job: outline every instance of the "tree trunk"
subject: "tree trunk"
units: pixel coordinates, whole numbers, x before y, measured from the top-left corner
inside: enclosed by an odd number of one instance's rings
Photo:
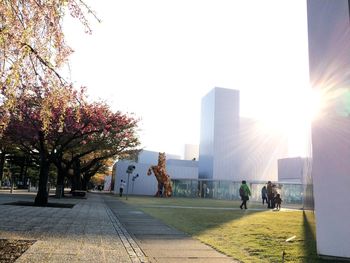
[[[39,184],[38,192],[36,197],[35,200],[35,205],[40,206],[46,206],[48,202],[48,194],[47,187],[49,171],[49,166],[50,166],[49,162],[45,160],[41,160],[40,165]]]
[[[75,172],[71,179],[72,186],[71,189],[73,191],[78,190],[82,190],[82,182],[80,174],[77,174]]]
[[[26,184],[24,180],[25,179],[24,176],[24,169],[26,164],[25,161],[25,157],[23,157],[22,161],[20,163],[20,173],[19,178],[20,176],[20,180],[22,183],[22,187],[24,188]]]
[[[47,187],[49,172],[50,163],[48,160],[48,156],[47,151],[45,145],[45,136],[43,132],[42,131],[37,135],[39,135],[40,145],[40,167],[39,182],[39,186],[37,195],[35,199],[35,205],[40,206],[46,206],[48,202],[48,194]]]
[[[63,197],[64,195],[64,180],[66,176],[67,178],[68,172],[67,168],[65,164],[64,165],[61,159],[59,160],[58,160],[56,164],[57,169],[57,173],[56,190],[56,197],[59,198]]]
[[[56,197],[59,198],[63,197],[64,195],[64,183],[65,173],[63,168],[59,168],[61,169],[58,169],[57,177],[56,188]]]
[[[2,149],[0,156],[0,184],[1,182],[3,177],[3,173],[5,160],[5,153]]]
[[[73,166],[73,170],[72,185],[72,191],[77,190],[82,190],[82,181],[80,167],[80,160],[78,159],[74,161]]]
[[[82,178],[82,190],[87,191],[88,190],[88,186],[89,180],[91,178],[86,178],[84,175]]]

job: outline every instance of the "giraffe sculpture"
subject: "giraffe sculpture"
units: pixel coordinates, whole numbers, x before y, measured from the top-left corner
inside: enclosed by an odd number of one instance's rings
[[[152,171],[155,176],[158,182],[158,189],[155,195],[155,196],[159,197],[163,194],[164,197],[170,197],[172,194],[172,188],[170,176],[166,173],[166,158],[165,153],[159,153],[158,160],[158,165],[156,166],[151,166],[148,170],[147,174],[148,176],[152,174]],[[164,192],[162,191],[164,186]]]

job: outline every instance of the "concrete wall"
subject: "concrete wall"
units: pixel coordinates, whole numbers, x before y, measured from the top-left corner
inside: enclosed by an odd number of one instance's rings
[[[313,142],[313,163],[312,170],[316,220],[316,226],[317,248],[318,253],[322,255],[342,257],[346,257],[350,258],[350,229],[349,225],[350,217],[350,211],[349,207],[350,201],[350,196],[349,192],[350,186],[350,163],[349,159],[350,153],[350,120],[339,117],[332,120],[328,119],[326,123],[322,122],[313,124],[312,140]]]
[[[131,164],[135,165],[135,169],[130,176],[129,181],[129,194],[144,195],[154,195],[157,191],[157,181],[154,175],[147,176],[147,172],[151,164],[138,163],[134,163],[127,161],[118,161],[116,165],[115,184],[114,193],[119,193],[120,180],[124,180],[126,183],[128,180],[128,176],[126,172],[128,166]],[[132,177],[137,174],[139,174],[139,177],[135,179],[134,184],[132,181]],[[124,192],[126,195],[127,191],[127,187],[125,187]],[[134,188],[131,187],[134,186]]]
[[[350,211],[349,207],[350,201],[350,163],[349,159],[350,153],[349,88],[350,80],[349,76],[350,68],[350,35],[349,4],[347,0],[307,0],[308,20],[310,75],[311,82],[314,88],[326,93],[327,103],[322,116],[312,124],[312,145],[313,161],[312,172],[316,220],[317,251],[321,255],[350,258]]]
[[[137,162],[140,163],[146,163],[155,165],[159,162],[158,161],[159,152],[151,151],[147,150],[143,150],[139,153]],[[166,159],[181,159],[181,156],[166,153]]]
[[[167,160],[167,166],[166,166],[168,174],[171,175],[172,180],[173,179],[198,179],[198,161],[187,160],[183,160],[169,159],[171,160]]]
[[[115,166],[115,179],[116,177],[115,184],[114,193],[119,193],[120,180],[128,181],[128,176],[126,172],[127,168],[129,164],[135,165],[135,169],[130,176],[129,183],[129,194],[140,195],[154,195],[157,191],[157,180],[153,174],[149,176],[147,174],[149,167],[154,164],[141,163],[137,163],[128,161],[118,161]],[[194,161],[177,160],[171,159],[173,160],[167,160],[167,173],[170,175],[171,179],[198,179],[198,162]],[[134,182],[132,181],[132,177],[137,174],[140,176],[136,178]],[[125,194],[127,191],[127,187],[125,187],[124,192]]]

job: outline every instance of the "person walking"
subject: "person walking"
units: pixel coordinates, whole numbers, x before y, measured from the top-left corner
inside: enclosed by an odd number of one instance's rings
[[[266,186],[263,186],[262,191],[261,189],[262,201],[263,206],[265,204],[265,200],[267,204],[268,202],[267,194],[267,190]]]
[[[272,185],[271,181],[268,181],[267,186],[267,198],[268,198],[267,200],[268,208],[272,208],[272,204],[274,196],[273,195],[272,189]]]
[[[119,196],[122,197],[124,188],[126,184],[125,185],[125,181],[121,180],[120,185],[119,192]]]
[[[273,184],[272,187],[272,199],[271,208],[272,208],[274,209],[276,205],[275,200],[277,199],[275,199],[278,193],[277,189],[277,185],[275,184]]]
[[[274,199],[275,206],[277,210],[280,210],[281,208],[281,204],[283,200],[281,198],[280,194],[276,194],[276,197]]]
[[[239,191],[241,198],[242,202],[240,206],[241,209],[243,209],[243,205],[246,210],[247,208],[247,201],[249,200],[249,196],[251,196],[251,193],[249,188],[248,185],[247,185],[245,180],[243,180],[241,185]]]

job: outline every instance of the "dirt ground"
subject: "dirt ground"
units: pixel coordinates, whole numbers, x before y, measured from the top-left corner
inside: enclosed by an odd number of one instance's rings
[[[35,241],[33,240],[14,240],[0,239],[0,263],[10,263],[15,262],[15,260],[23,254],[29,247],[35,243]]]

